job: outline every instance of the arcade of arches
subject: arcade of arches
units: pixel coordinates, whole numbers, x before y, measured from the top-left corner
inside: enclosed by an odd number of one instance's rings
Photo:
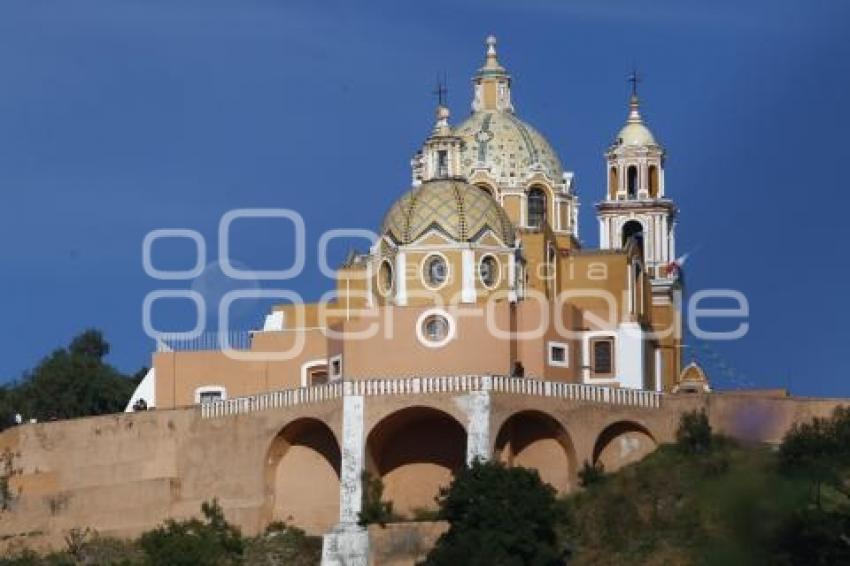
[[[428,406],[410,406],[394,412],[380,420],[368,433],[365,448],[365,467],[370,474],[381,479],[384,485],[384,499],[393,503],[393,509],[401,515],[412,516],[419,510],[436,508],[436,498],[441,488],[450,484],[455,474],[466,462],[467,433],[465,427],[447,412]],[[274,438],[268,451],[266,466],[267,500],[267,521],[285,521],[317,534],[328,531],[339,516],[340,465],[341,459],[340,447],[332,430],[319,419],[303,418],[286,425]],[[509,466],[519,466],[537,470],[543,480],[563,495],[578,487],[577,473],[580,463],[570,433],[556,418],[542,411],[524,410],[509,416],[496,431],[492,458]],[[602,464],[606,471],[613,471],[642,458],[657,446],[653,436],[644,426],[630,421],[619,421],[606,427],[595,438],[591,459]]]

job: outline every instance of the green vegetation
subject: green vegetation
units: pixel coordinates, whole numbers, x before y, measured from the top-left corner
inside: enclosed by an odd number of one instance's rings
[[[700,412],[682,416],[676,445],[662,446],[643,461],[606,476],[606,480],[566,499],[568,519],[562,526],[562,535],[573,544],[572,564],[676,564],[797,565],[850,563],[850,504],[845,487],[848,479],[850,443],[845,435],[850,428],[850,410],[838,410],[834,417],[791,429],[779,450],[761,445],[743,445],[711,433],[708,421]]]
[[[475,461],[471,467],[462,469],[448,488],[442,490],[438,500],[440,507],[440,517],[449,523],[450,529],[440,537],[435,547],[428,555],[425,564],[435,566],[464,564],[474,566],[535,564],[540,566],[563,564],[567,550],[557,534],[557,525],[563,521],[563,506],[558,503],[554,489],[542,482],[536,471],[518,467],[507,468],[500,464]]]
[[[321,540],[317,537],[309,537],[302,531],[279,522],[271,524],[264,534],[254,537],[243,537],[238,528],[227,522],[219,504],[215,500],[202,504],[203,519],[192,519],[181,521],[168,520],[162,525],[145,533],[135,541],[127,541],[101,536],[88,529],[74,529],[65,536],[66,550],[42,556],[26,549],[19,549],[0,559],[0,566],[65,566],[94,565],[153,566],[223,566],[234,565],[269,566],[283,564],[294,566],[311,566],[319,563],[321,554]]]
[[[587,462],[579,474],[584,489],[556,503],[551,492],[532,471],[504,468],[497,464],[479,464],[459,474],[452,486],[440,496],[440,516],[451,524],[425,564],[491,564],[658,565],[807,565],[850,564],[850,409],[838,409],[831,419],[820,419],[790,429],[780,448],[741,444],[712,433],[706,414],[696,412],[682,415],[675,445],[665,445],[642,461],[609,475]]]
[[[238,529],[226,521],[222,510],[216,501],[202,504],[204,520],[194,519],[183,521],[168,520],[164,525],[143,534],[139,540],[139,545],[151,564],[170,564],[174,566],[192,566],[196,564],[238,564],[244,552],[244,542]]]
[[[599,483],[605,479],[604,466],[601,462],[596,462],[595,464],[591,464],[587,461],[585,461],[582,468],[578,473],[579,482],[582,487],[588,487],[591,485]]]
[[[26,419],[53,420],[112,413],[123,411],[136,386],[147,370],[143,369],[132,376],[126,376],[104,361],[110,349],[101,332],[90,328],[76,336],[67,347],[58,349],[40,361],[36,367],[11,384],[0,386],[0,430],[12,425],[16,414],[22,415]]]
[[[362,490],[362,505],[361,510],[358,515],[358,524],[365,527],[371,524],[377,524],[383,527],[390,522],[396,522],[402,518],[395,514],[393,508],[393,503],[383,499],[384,485],[381,478],[372,476],[368,471],[364,471],[361,476]]]

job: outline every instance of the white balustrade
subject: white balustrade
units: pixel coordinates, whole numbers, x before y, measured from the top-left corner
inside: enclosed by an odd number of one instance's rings
[[[303,388],[284,390],[201,404],[200,411],[203,418],[221,417],[339,399],[344,395],[359,395],[367,397],[430,394],[450,394],[489,390],[498,393],[544,397],[574,401],[614,405],[654,408],[661,407],[662,394],[654,391],[625,389],[601,386],[501,376],[462,375],[456,376],[391,378],[337,382]]]

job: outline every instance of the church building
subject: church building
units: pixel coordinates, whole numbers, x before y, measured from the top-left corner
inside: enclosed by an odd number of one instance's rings
[[[636,390],[671,391],[678,386],[681,370],[680,281],[675,249],[676,205],[667,192],[664,171],[666,153],[642,118],[636,91],[632,91],[625,123],[605,152],[607,186],[594,189],[600,233],[600,249],[585,249],[580,242],[578,218],[579,202],[575,178],[543,135],[521,118],[514,100],[512,78],[498,58],[495,37],[488,37],[483,66],[472,76],[471,113],[456,126],[441,100],[432,130],[411,160],[411,183],[386,213],[377,238],[367,253],[352,253],[338,271],[333,302],[279,305],[267,316],[264,327],[253,332],[245,350],[183,348],[180,342],[162,341],[148,374],[129,406],[142,397],[150,407],[171,408],[345,380],[415,376],[516,375],[556,382],[599,385]]]

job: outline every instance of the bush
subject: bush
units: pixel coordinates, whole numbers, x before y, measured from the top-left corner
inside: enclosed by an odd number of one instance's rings
[[[139,543],[146,556],[148,563],[155,565],[171,566],[216,565],[236,564],[240,562],[244,551],[244,543],[239,530],[226,521],[221,507],[215,499],[211,502],[205,502],[201,507],[205,520],[191,519],[183,521],[168,520],[164,525],[143,534]]]
[[[60,566],[109,565],[113,566],[206,565],[226,566],[230,564],[263,565],[313,566],[320,564],[322,543],[320,537],[309,536],[302,530],[279,522],[270,524],[262,535],[245,539],[238,530],[227,522],[217,501],[202,504],[203,520],[193,519],[182,521],[169,520],[164,525],[143,534],[138,541],[117,539],[102,536],[92,529],[71,529],[65,536],[66,550],[44,555],[40,555],[23,546],[10,548],[0,560],[0,566]]]
[[[557,529],[566,517],[563,507],[556,499],[554,488],[542,482],[536,471],[519,467],[507,468],[500,464],[475,461],[471,467],[460,470],[450,486],[441,490],[438,500],[441,518],[449,522],[450,528],[439,539],[425,561],[426,565],[494,565],[517,564],[556,565],[565,563],[566,552],[557,535]]]
[[[394,521],[397,517],[393,511],[393,503],[388,501],[383,501],[383,496],[384,486],[380,477],[373,477],[368,471],[364,471],[361,476],[362,486],[362,507],[361,511],[358,515],[358,524],[365,527],[370,524],[378,524],[384,527],[386,523]]]
[[[245,563],[254,566],[271,566],[284,564],[288,566],[310,566],[319,564],[321,557],[321,538],[309,536],[302,530],[277,521],[268,526],[264,534],[250,539],[246,542],[244,555]]]
[[[776,563],[802,566],[817,565],[850,564],[850,515],[843,513],[825,512],[815,509],[804,509],[798,511],[787,521],[777,535],[775,542],[777,550],[775,559]]]
[[[709,452],[712,447],[712,430],[707,416],[704,410],[684,413],[680,416],[679,426],[676,433],[677,446],[684,452],[693,454]]]
[[[779,451],[779,468],[785,475],[802,477],[812,482],[815,486],[817,507],[821,507],[821,493],[823,484],[829,485],[846,496],[850,495],[845,484],[850,466],[850,408],[837,407],[829,419],[817,418],[808,423],[797,423],[786,433]]]
[[[604,467],[601,462],[597,462],[592,465],[585,459],[582,469],[578,472],[579,482],[582,487],[588,487],[591,485],[599,483],[604,480]]]

